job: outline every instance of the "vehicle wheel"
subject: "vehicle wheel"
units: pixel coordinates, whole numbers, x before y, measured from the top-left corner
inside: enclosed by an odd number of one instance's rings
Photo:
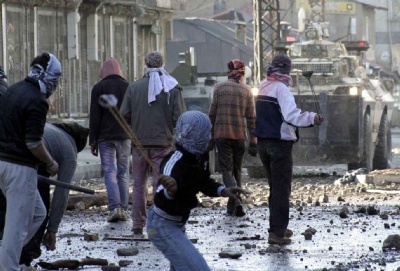
[[[369,171],[372,170],[372,159],[371,140],[371,124],[370,115],[369,113],[365,113],[363,121],[363,154],[361,162],[361,167],[367,168]]]
[[[364,115],[363,122],[363,151],[362,156],[360,161],[358,162],[349,163],[348,166],[348,170],[353,170],[361,168],[367,168],[370,172],[372,169],[372,160],[371,139],[371,124],[370,115],[367,111]]]
[[[389,166],[388,160],[390,155],[389,154],[390,151],[389,146],[390,142],[388,142],[388,137],[390,134],[389,124],[387,118],[387,114],[382,115],[377,138],[377,144],[375,150],[373,161],[373,169],[387,169]]]
[[[392,158],[392,139],[391,128],[391,124],[392,123],[388,122],[387,135],[387,158],[389,162]],[[389,169],[390,167],[390,162],[388,165]]]

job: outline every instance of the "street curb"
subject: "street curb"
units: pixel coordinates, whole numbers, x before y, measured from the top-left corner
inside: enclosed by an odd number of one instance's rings
[[[101,167],[100,163],[84,164],[79,164],[78,162],[78,164],[73,177],[72,182],[79,182],[79,181],[84,179],[85,180],[96,178],[100,178],[103,176]]]
[[[366,182],[367,184],[372,183],[376,185],[384,185],[392,183],[400,183],[400,175],[392,175],[385,174],[381,175],[367,175],[366,178]]]

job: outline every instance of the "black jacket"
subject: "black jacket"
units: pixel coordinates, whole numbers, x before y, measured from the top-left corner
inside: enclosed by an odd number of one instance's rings
[[[113,74],[106,77],[94,86],[91,93],[90,116],[90,120],[89,127],[90,131],[89,138],[89,144],[93,145],[102,140],[121,140],[128,139],[128,137],[108,108],[107,109],[100,106],[98,100],[101,95],[106,94],[114,94],[118,101],[117,107],[120,108],[127,88],[129,84],[125,79],[118,75]]]
[[[186,222],[188,219],[190,214],[190,210],[198,206],[197,193],[201,192],[206,195],[212,197],[216,197],[220,196],[219,192],[225,187],[210,177],[208,155],[207,153],[201,156],[192,154],[183,149],[180,145],[176,145],[176,150],[171,152],[168,156],[166,156],[160,166],[160,174],[167,175],[173,177],[177,183],[177,191],[175,197],[172,199],[167,197],[163,186],[159,185],[156,192],[154,200],[155,206],[171,216],[182,216],[182,222]]]
[[[48,110],[48,105],[44,97],[41,93],[38,81],[28,77],[23,80],[9,87],[7,91],[0,97],[0,160],[16,163],[36,168],[39,161],[30,151],[25,144],[29,143],[40,142],[42,138]]]

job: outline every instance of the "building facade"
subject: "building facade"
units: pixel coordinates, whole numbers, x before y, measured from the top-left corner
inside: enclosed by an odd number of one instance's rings
[[[35,56],[45,51],[51,52],[60,59],[63,69],[63,75],[58,89],[51,101],[50,116],[57,118],[63,118],[86,117],[89,111],[90,92],[94,84],[100,80],[99,73],[102,63],[109,57],[114,57],[120,62],[122,71],[129,82],[142,77],[144,69],[144,55],[149,51],[156,50],[162,53],[166,53],[166,40],[170,39],[172,31],[172,20],[174,12],[184,8],[186,0],[115,0],[111,1],[87,0],[4,0],[0,1],[2,9],[0,35],[1,42],[0,61],[8,77],[8,83],[12,84],[24,78],[27,74],[30,63]]]

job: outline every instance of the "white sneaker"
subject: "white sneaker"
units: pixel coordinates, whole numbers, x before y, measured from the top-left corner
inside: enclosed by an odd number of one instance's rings
[[[127,221],[129,220],[129,216],[127,211],[122,208],[118,208],[118,209],[120,216],[120,221]]]
[[[119,208],[115,208],[114,210],[110,211],[109,216],[108,214],[107,222],[116,222],[120,220],[121,218]]]
[[[28,265],[30,266],[28,266],[24,264],[20,265],[20,271],[37,271],[37,269],[32,266]]]

